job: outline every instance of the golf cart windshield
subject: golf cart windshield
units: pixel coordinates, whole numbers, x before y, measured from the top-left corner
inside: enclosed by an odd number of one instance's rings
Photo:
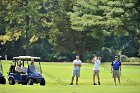
[[[40,65],[38,64],[39,63],[34,61],[34,63],[31,62],[33,61],[29,62],[29,68],[30,72],[37,72],[41,73],[42,72],[41,69]]]

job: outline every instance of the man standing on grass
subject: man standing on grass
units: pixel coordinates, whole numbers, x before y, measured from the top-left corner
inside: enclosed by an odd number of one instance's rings
[[[80,56],[76,56],[76,58],[73,62],[74,68],[73,66],[72,77],[70,85],[73,85],[74,78],[76,75],[76,85],[78,85],[78,79],[80,76],[80,70],[82,63],[81,59],[80,61]]]
[[[98,85],[100,85],[100,81],[99,72],[99,66],[101,62],[101,57],[97,57],[95,56],[92,61],[94,63],[93,74],[93,85],[97,85],[95,82],[95,76],[97,76],[98,81]]]
[[[112,62],[111,67],[111,73],[113,74],[114,82],[115,86],[116,84],[116,78],[118,78],[118,81],[120,85],[120,80],[121,66],[121,62],[119,60],[118,56],[115,56],[115,60]]]

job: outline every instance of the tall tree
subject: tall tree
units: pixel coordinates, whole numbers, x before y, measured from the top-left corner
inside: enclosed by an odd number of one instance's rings
[[[107,4],[106,2],[108,8],[107,9],[107,10],[105,9],[107,11],[106,14],[107,15],[112,19],[120,20],[120,21],[116,26],[115,28],[112,28],[112,30],[115,36],[117,37],[124,38],[124,37],[129,38],[127,41],[128,42],[121,43],[122,42],[124,41],[122,40],[117,39],[115,40],[119,42],[116,42],[116,44],[123,47],[116,48],[120,51],[122,51],[122,50],[131,46],[132,50],[130,50],[129,53],[129,55],[133,55],[138,56],[139,53],[140,55],[140,42],[139,44],[140,38],[139,39],[140,35],[140,24],[139,26],[140,20],[139,12],[140,10],[140,1],[138,0],[115,0],[117,1],[112,0],[108,0]],[[122,45],[120,45],[118,44],[120,43]],[[108,10],[109,8],[111,10]],[[134,52],[132,53],[131,51],[132,51]]]
[[[38,37],[42,37],[46,35],[46,32],[49,30],[48,25],[45,24],[45,19],[43,19],[43,16],[46,15],[46,11],[45,13],[42,13],[41,10],[44,12],[44,10],[42,10],[42,7],[47,7],[43,5],[44,0],[3,0],[2,3],[4,3],[6,6],[7,13],[8,13],[5,19],[6,20],[8,20],[8,24],[6,28],[7,36],[10,35],[8,39],[9,41],[9,38],[13,39],[17,38],[17,39],[21,36],[26,38],[25,43],[26,55],[29,55],[29,48],[30,44],[38,39]]]
[[[49,33],[50,37],[50,43],[54,45],[57,51],[70,52],[79,53],[77,54],[82,54],[86,52],[87,51],[95,50],[100,48],[102,44],[102,40],[97,37],[98,38],[93,38],[90,34],[90,28],[84,29],[87,31],[80,31],[76,29],[73,28],[73,23],[77,21],[77,17],[75,16],[70,16],[73,14],[77,15],[75,14],[80,11],[76,11],[74,8],[77,3],[76,1],[68,0],[61,0],[63,1],[55,0],[51,0],[50,3],[49,8],[49,12],[52,13],[51,20],[52,18],[52,23],[53,23],[51,32]],[[99,32],[94,34],[101,34],[99,35],[103,34]],[[82,24],[82,22],[80,23]],[[81,26],[82,29],[82,25]],[[92,35],[94,35],[93,33]],[[98,44],[97,42],[98,40]]]

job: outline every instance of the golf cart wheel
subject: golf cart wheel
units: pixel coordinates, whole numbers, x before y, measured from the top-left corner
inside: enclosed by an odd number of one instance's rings
[[[43,78],[40,83],[40,85],[43,85],[44,87],[45,83],[45,79]]]
[[[2,76],[1,83],[2,84],[6,84],[6,79],[3,77]]]
[[[15,83],[15,82],[13,78],[9,78],[9,83],[10,85],[14,85]]]
[[[28,81],[28,85],[33,85],[34,81],[33,79],[29,79]]]

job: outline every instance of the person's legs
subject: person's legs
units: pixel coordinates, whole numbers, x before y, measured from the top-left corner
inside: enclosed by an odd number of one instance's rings
[[[95,75],[93,75],[93,83],[95,83]]]
[[[71,81],[70,85],[73,85],[74,78],[73,75]]]
[[[76,77],[76,85],[78,85],[78,78],[80,77]]]
[[[95,82],[95,77],[97,73],[96,74],[96,70],[94,70],[93,77],[93,85],[97,85]]]
[[[118,77],[118,81],[120,85],[120,77]]]
[[[78,80],[80,76],[80,71],[79,69],[76,73],[76,85],[78,85]]]
[[[97,73],[98,85],[100,85],[100,82],[99,71]]]
[[[120,84],[120,73],[121,72],[117,71],[117,75],[119,84]]]
[[[116,86],[116,78],[114,76],[114,83]]]
[[[114,69],[113,72],[114,83],[116,86],[116,71]]]
[[[76,74],[76,73],[73,69],[72,73],[72,77],[70,85],[73,85],[74,78]]]

